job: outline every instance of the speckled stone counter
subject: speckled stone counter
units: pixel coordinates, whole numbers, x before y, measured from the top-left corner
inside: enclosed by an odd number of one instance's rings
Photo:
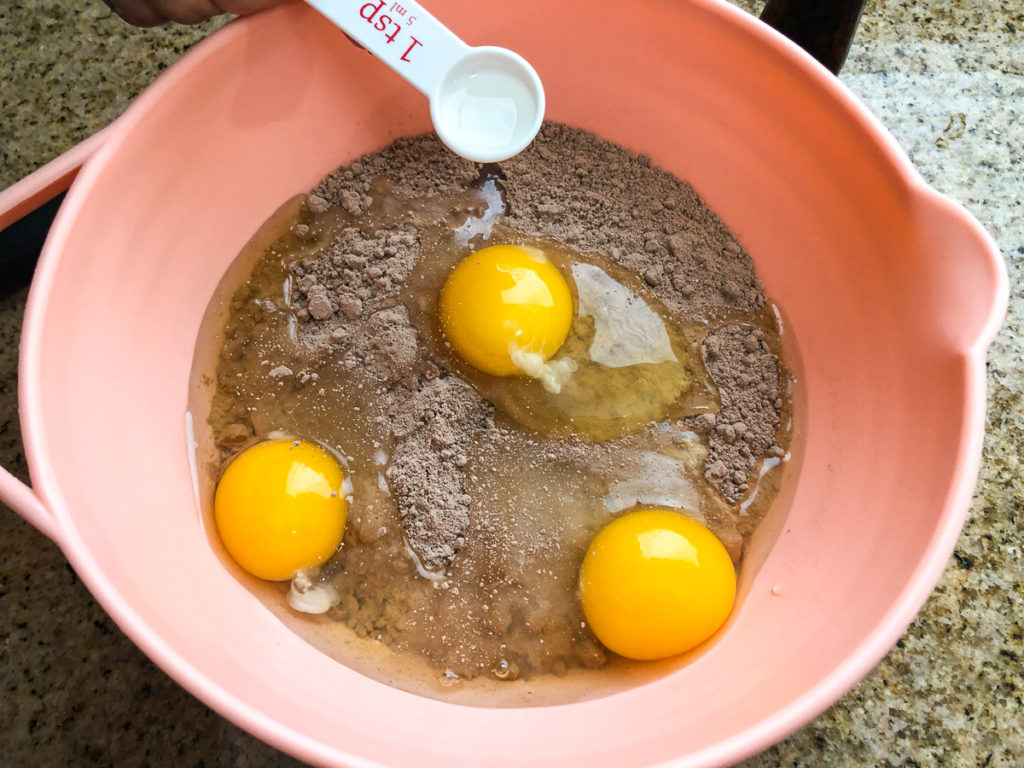
[[[1024,501],[1024,204],[1024,0],[870,0],[842,79],[887,125],[931,184],[968,206],[996,238],[1010,266],[1012,296],[1008,319],[989,355],[990,414],[980,483],[967,524],[941,583],[899,643],[865,680],[807,727],[744,764],[748,768],[776,766],[1024,766],[1024,639],[1024,601],[1020,527]],[[85,590],[56,547],[8,509],[0,510],[0,766],[112,765],[187,766],[281,766],[297,764],[217,716],[164,675],[126,639]],[[0,7],[0,187],[6,186],[116,117],[138,91],[179,55],[218,25],[138,31],[116,20],[98,0],[9,0]],[[27,479],[18,426],[16,392],[17,343],[26,291],[0,299],[0,463]],[[743,7],[756,12],[757,0],[743,0]]]

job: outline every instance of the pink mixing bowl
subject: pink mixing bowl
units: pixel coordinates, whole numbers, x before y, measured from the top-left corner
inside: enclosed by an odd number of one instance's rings
[[[694,185],[752,253],[768,293],[784,310],[789,335],[798,350],[797,447],[802,459],[754,542],[742,579],[743,603],[717,641],[689,665],[628,691],[565,706],[506,709],[459,706],[408,694],[361,676],[312,648],[286,628],[221,565],[204,532],[190,476],[185,399],[197,331],[210,295],[233,257],[271,211],[336,166],[399,137],[430,130],[426,101],[308,8],[296,3],[231,25],[184,57],[94,143],[35,177],[36,192],[55,187],[93,149],[52,230],[33,284],[21,343],[21,415],[32,489],[3,472],[0,497],[57,542],[97,599],[139,646],[193,694],[257,736],[303,759],[324,765],[517,766],[719,765],[751,755],[813,718],[863,676],[898,638],[937,581],[955,544],[978,472],[985,413],[984,354],[1003,316],[1008,293],[1005,272],[992,240],[962,208],[929,189],[885,130],[835,79],[792,44],[744,13],[716,0],[562,3],[528,0],[469,15],[457,0],[435,0],[430,7],[469,42],[504,45],[526,55],[546,83],[550,118],[577,125],[635,149]],[[9,213],[32,191],[23,185],[0,200]]]

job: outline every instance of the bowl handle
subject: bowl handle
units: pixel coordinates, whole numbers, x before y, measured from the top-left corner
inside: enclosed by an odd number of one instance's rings
[[[0,193],[0,293],[7,293],[29,283],[44,240],[63,199],[63,193],[68,189],[83,165],[105,141],[108,129],[103,129]]]
[[[53,514],[31,488],[17,478],[4,468],[0,466],[0,500],[26,520],[51,540],[60,545],[60,528]]]
[[[864,4],[866,0],[768,0],[760,18],[804,49],[834,74],[838,74],[848,53]]]
[[[982,360],[1004,321],[1009,299],[1009,278],[1006,264],[994,239],[965,207],[929,187],[922,187],[914,200],[917,240],[914,252],[929,263],[930,280],[916,282],[908,287],[908,293],[917,295],[916,306],[923,309],[921,314],[938,323],[943,343]]]
[[[107,132],[105,128],[0,193],[0,285],[5,289],[19,287],[18,280],[28,283],[37,255],[64,193],[69,187],[84,164],[104,143]],[[34,491],[4,468],[0,467],[0,500],[23,517],[49,538],[59,543],[60,528],[52,513]]]

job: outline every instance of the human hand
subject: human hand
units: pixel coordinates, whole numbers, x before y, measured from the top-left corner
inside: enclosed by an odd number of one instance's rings
[[[186,24],[194,24],[224,13],[243,15],[256,12],[278,4],[283,0],[104,0],[114,11],[126,21],[137,26],[156,26],[170,21]]]

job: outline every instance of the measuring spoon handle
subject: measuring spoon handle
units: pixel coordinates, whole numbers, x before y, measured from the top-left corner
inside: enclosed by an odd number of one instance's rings
[[[463,58],[470,50],[464,42],[414,0],[372,0],[362,3],[357,0],[307,0],[308,4],[317,10],[429,98],[436,94],[445,75],[459,59]]]

